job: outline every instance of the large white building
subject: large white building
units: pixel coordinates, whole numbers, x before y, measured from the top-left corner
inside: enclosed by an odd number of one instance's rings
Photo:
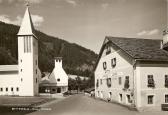
[[[38,39],[35,34],[35,30],[32,21],[31,16],[29,10],[29,8],[28,5],[19,31],[17,35],[18,37],[18,65],[0,65],[0,95],[9,95],[28,96],[33,96],[38,95],[40,76],[41,75],[40,71],[38,67]]]
[[[52,72],[48,75],[46,77],[42,78],[42,80],[40,84],[40,93],[52,93],[50,94],[59,93],[63,93],[68,91],[68,76],[64,70],[62,66],[62,58],[60,57],[56,57],[55,60],[55,67]]]
[[[126,38],[112,37],[106,37],[102,46],[97,63],[95,70],[95,93],[96,97],[117,102],[118,103],[134,107],[141,111],[146,110],[161,110],[162,106],[168,106],[168,31],[165,30],[163,40],[141,39]]]

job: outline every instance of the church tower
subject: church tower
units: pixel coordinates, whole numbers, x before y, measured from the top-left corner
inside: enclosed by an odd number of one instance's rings
[[[17,35],[18,35],[18,57],[19,75],[20,80],[19,95],[22,96],[33,96],[38,95],[39,83],[39,76],[38,59],[38,39],[35,34],[35,30],[33,24],[29,10],[29,5],[27,5],[27,8],[23,19],[22,22],[20,29]]]

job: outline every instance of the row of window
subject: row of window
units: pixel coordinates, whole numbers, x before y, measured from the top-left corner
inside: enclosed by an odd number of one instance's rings
[[[129,76],[125,76],[125,79],[124,88],[127,89],[129,88]],[[106,80],[108,80],[106,82],[108,87],[111,87],[112,82],[111,78],[107,78]],[[119,85],[123,84],[122,83],[122,78],[120,77],[119,76],[118,81]],[[99,80],[97,78],[97,81],[96,86],[99,87]],[[100,79],[100,85],[104,84],[103,83],[102,79]]]
[[[127,94],[126,97],[127,99],[127,103],[132,103],[131,96]],[[123,95],[121,94],[119,94],[120,100],[121,103],[123,100]]]
[[[147,78],[148,78],[148,82],[147,86],[153,88],[155,88],[155,82],[153,76],[154,75],[148,75]],[[165,75],[165,87],[168,88],[168,75]]]
[[[147,98],[147,104],[154,104],[154,95],[148,95]],[[165,103],[168,103],[168,94],[164,96],[166,97],[164,98],[165,100],[164,99]],[[131,103],[131,100],[130,95],[126,95],[127,99],[128,102]],[[120,100],[121,102],[122,100],[122,94],[119,94]]]
[[[148,104],[154,104],[154,95],[148,95]],[[168,103],[168,94],[166,95],[165,96],[165,101],[164,99],[165,103]]]
[[[35,70],[37,75],[38,72],[37,69]],[[20,69],[21,73],[23,70],[24,69]]]
[[[155,82],[153,76],[154,75],[148,75],[147,78],[148,78],[147,87],[151,88],[155,88]],[[124,88],[127,89],[129,88],[129,76],[125,76],[125,79]],[[167,89],[168,87],[168,75],[165,75],[165,83],[164,85]],[[111,87],[111,82],[112,84],[111,78],[107,78],[107,86],[110,87]],[[118,77],[118,84],[121,85],[122,83],[122,78],[120,77]],[[99,81],[97,78],[97,81],[96,86],[99,87]],[[101,78],[100,81],[100,85],[104,84],[103,83]]]
[[[111,59],[111,66],[113,69],[116,65],[116,58],[112,58],[114,59]],[[107,68],[107,62],[103,62],[103,69],[106,70]]]
[[[147,98],[147,104],[154,104],[154,95],[148,95]],[[127,94],[126,96],[127,100],[128,103],[132,103],[131,96]],[[167,103],[168,103],[168,94],[166,94],[164,98],[164,102]],[[122,102],[123,100],[123,95],[121,94],[119,94],[119,101]],[[109,98],[112,98],[112,92],[109,92]],[[101,92],[98,91],[98,97],[100,94],[99,93]],[[103,97],[102,91],[101,94],[102,96],[100,97]]]
[[[17,88],[15,90],[12,86],[11,88],[5,87],[7,88],[0,88],[0,92],[6,91],[7,93],[10,89],[10,91],[15,91],[13,90],[18,91],[19,91],[19,87],[15,87]]]

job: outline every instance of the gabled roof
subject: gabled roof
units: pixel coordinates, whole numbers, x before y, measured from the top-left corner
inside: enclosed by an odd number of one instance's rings
[[[146,39],[128,38],[111,37],[107,37],[105,38],[109,40],[109,41],[113,43],[121,49],[127,53],[132,57],[135,59],[154,60],[152,61],[168,61],[168,52],[165,50],[161,49],[160,44],[161,46],[161,40]]]
[[[134,59],[144,60],[151,61],[168,61],[168,51],[164,50],[160,48],[161,42],[161,40],[147,39],[128,38],[120,37],[111,37],[109,36],[105,38],[103,45],[100,51],[98,59],[96,65],[96,67],[100,59],[104,49],[107,43],[111,43],[119,48],[127,54]]]
[[[27,8],[24,15],[21,26],[20,27],[19,31],[17,35],[34,35],[35,37],[35,31],[32,20],[31,15],[29,11],[29,7],[27,7]]]

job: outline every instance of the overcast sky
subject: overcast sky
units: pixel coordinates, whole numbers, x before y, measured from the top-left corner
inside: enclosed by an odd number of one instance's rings
[[[166,20],[167,22],[166,0],[29,0],[31,4],[30,8],[33,20],[35,24],[35,28],[43,32],[53,36],[58,37],[67,41],[79,44],[98,53],[104,40],[105,36],[109,36],[130,37],[160,39],[162,38],[162,31],[167,27]],[[9,23],[20,25],[23,16],[25,11],[25,5],[24,0],[0,0],[0,20]]]

